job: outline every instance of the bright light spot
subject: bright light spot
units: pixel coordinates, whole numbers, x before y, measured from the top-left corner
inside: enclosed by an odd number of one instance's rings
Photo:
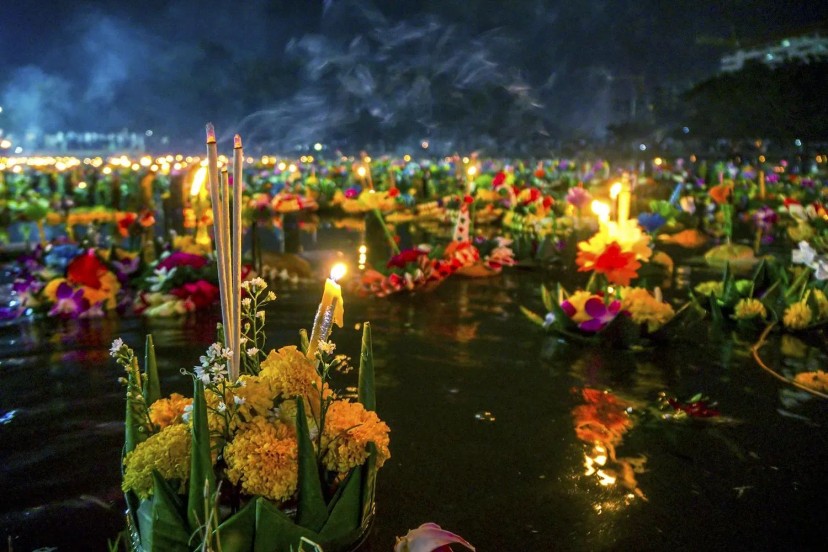
[[[795,139],[794,144],[796,145],[794,146],[801,147],[802,145],[802,143],[800,139]]]
[[[367,246],[363,244],[359,246],[358,251],[361,254],[366,254],[367,252]]]
[[[660,166],[664,163],[663,162],[662,158],[658,157],[654,159],[654,163],[656,166]]]
[[[330,274],[330,280],[336,281],[343,277],[347,270],[347,266],[343,263],[336,263],[332,268]]]
[[[300,157],[300,162],[302,163],[306,163],[307,161],[306,155],[305,157],[304,155]]]
[[[429,142],[427,141],[422,141],[421,143],[421,147],[424,149],[428,149],[429,147]]]
[[[622,188],[622,184],[620,182],[616,182],[611,186],[610,191],[610,198],[614,200],[618,197]],[[594,209],[593,212],[595,212]]]
[[[107,166],[102,169],[103,174],[107,175],[111,174],[112,170],[112,168]]]
[[[184,159],[183,155],[179,154],[177,155],[176,155],[174,159],[179,162],[183,160],[185,160]],[[171,161],[171,158],[170,160],[168,155],[168,161]]]
[[[77,187],[80,189],[86,189],[87,187],[87,183],[84,181],[82,181],[78,183]]]
[[[280,162],[277,167],[280,171],[284,171],[285,170],[287,166],[285,162]]]
[[[65,163],[59,162],[55,164],[55,168],[59,171],[63,171],[66,167]]]
[[[406,163],[411,161],[411,156],[407,154],[405,155],[404,155],[403,159]]]
[[[10,147],[11,147],[12,143],[9,140],[5,139],[1,141],[0,142],[0,148],[6,149]]]
[[[1,105],[0,107],[0,113],[4,112],[3,111],[3,109]]]
[[[784,47],[790,47],[791,44],[789,40],[787,39],[783,40],[782,39],[781,45]]]
[[[151,130],[147,130],[146,129],[145,136],[150,137],[153,135],[153,131]]]
[[[366,173],[366,171],[365,167],[361,166],[357,168],[357,174],[361,177],[365,177]]]
[[[688,134],[690,131],[689,127],[686,126],[682,128],[682,132],[685,134]]]
[[[470,177],[474,177],[475,176],[477,172],[477,168],[474,166],[472,166],[468,168],[467,173]]]
[[[139,170],[140,169],[140,165],[138,163],[134,163],[131,165],[131,169],[135,171]]]
[[[308,155],[307,158],[307,163],[312,163],[314,161],[314,157],[310,155]]]
[[[648,147],[644,144],[640,144],[639,147],[640,151],[645,151],[647,148]]]
[[[765,57],[766,57],[766,60],[771,61],[775,58],[774,57],[773,54],[769,53],[767,53]]]
[[[190,191],[190,195],[194,196],[198,195],[203,187],[207,174],[207,167],[200,167],[194,174],[193,180]]]
[[[463,163],[466,164],[469,162],[469,158],[467,157],[463,157],[462,160]]]
[[[290,164],[288,168],[289,171],[292,172],[292,173],[297,171],[298,169],[296,165],[294,164]]]
[[[323,148],[322,144],[320,143],[316,143],[315,145],[314,143],[313,149],[318,152],[322,150]]]
[[[19,154],[23,152],[23,148],[19,146],[14,149],[15,154]]]
[[[152,160],[149,156],[145,156],[140,159],[140,165],[144,167],[150,166],[152,162]]]
[[[12,170],[13,170],[14,173],[18,173],[22,172],[22,167],[19,165],[15,165]]]
[[[594,214],[598,216],[601,221],[607,221],[609,218],[610,209],[609,205],[598,200],[594,200],[591,204],[591,209]]]

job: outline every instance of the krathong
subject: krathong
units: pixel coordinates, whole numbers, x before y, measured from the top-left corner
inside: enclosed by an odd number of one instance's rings
[[[375,413],[373,361],[370,324],[364,323],[359,368],[358,402],[342,398],[329,385],[332,372],[350,370],[345,358],[336,354],[330,334],[335,318],[341,326],[342,304],[336,293],[321,305],[310,341],[304,333],[302,344],[265,352],[265,307],[276,299],[262,278],[239,282],[240,192],[231,201],[226,179],[220,179],[213,161],[215,157],[214,135],[208,134],[209,164],[217,233],[223,237],[216,241],[223,324],[219,328],[219,337],[192,369],[181,371],[193,379],[193,398],[175,394],[162,398],[152,336],[147,337],[143,372],[134,351],[119,339],[112,344],[111,354],[126,371],[126,427],[122,486],[127,502],[127,546],[132,550],[184,551],[195,550],[273,550],[281,552],[304,549],[349,550],[367,534],[374,516],[374,493],[377,471],[389,457],[389,428]]]

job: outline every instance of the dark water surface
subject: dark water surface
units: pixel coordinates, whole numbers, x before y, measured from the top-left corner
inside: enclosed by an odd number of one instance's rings
[[[548,272],[514,269],[499,277],[483,280],[450,279],[433,293],[382,300],[345,296],[346,327],[333,333],[338,352],[358,356],[360,321],[372,321],[379,414],[391,426],[391,458],[379,474],[376,525],[362,551],[391,551],[395,536],[430,520],[458,533],[484,551],[611,550],[823,550],[828,542],[826,487],[828,480],[828,403],[809,399],[762,372],[748,353],[752,339],[702,329],[690,342],[637,353],[599,350],[564,343],[543,333],[518,311],[521,303],[540,312],[539,285],[553,278]],[[123,522],[119,464],[124,408],[119,369],[107,355],[112,340],[120,336],[142,356],[145,333],[155,335],[163,393],[191,393],[191,383],[178,369],[192,366],[213,339],[218,312],[184,320],[103,320],[79,322],[40,321],[5,326],[0,334],[0,538],[11,536],[15,552],[55,546],[58,550],[105,550],[106,538],[114,537]],[[322,291],[320,283],[275,286],[279,299],[268,313],[268,348],[297,343],[297,329],[310,326]],[[629,425],[603,446],[576,434],[575,426],[589,410],[583,389],[610,390],[604,401],[630,409]],[[718,403],[721,417],[703,420],[666,420],[656,408],[660,392],[687,400],[699,391]],[[803,349],[806,358],[782,358],[776,337],[764,350],[773,364],[796,371],[798,362],[825,368],[824,339]],[[356,383],[355,372],[336,383],[341,389]],[[331,241],[352,245],[353,235]]]

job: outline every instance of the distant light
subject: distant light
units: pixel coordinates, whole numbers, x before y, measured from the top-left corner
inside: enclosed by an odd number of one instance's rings
[[[280,171],[284,171],[285,170],[287,166],[285,162],[280,162],[277,167]]]
[[[107,166],[102,169],[103,174],[107,175],[112,173],[112,168]]]
[[[661,166],[663,163],[663,162],[662,158],[658,157],[657,156],[654,160],[654,164],[657,166]]]
[[[298,170],[296,165],[294,164],[290,164],[288,168],[288,170],[292,173],[296,172]]]
[[[366,163],[370,163],[372,160],[370,156],[365,156],[363,159],[364,162]]]
[[[131,168],[134,172],[135,171],[139,170],[141,166],[137,163],[133,163],[131,166]]]
[[[794,144],[796,145],[794,146],[801,147],[802,145],[802,143],[800,139],[795,139]]]
[[[357,173],[360,177],[364,177],[366,174],[366,170],[364,166],[360,166],[357,170]]]
[[[314,143],[313,149],[318,152],[322,150],[323,149],[323,145],[320,143],[316,143],[315,145]]]
[[[645,151],[647,148],[648,147],[644,144],[640,144],[639,147],[640,151]]]
[[[151,130],[146,130],[145,134],[147,137],[151,137],[153,135],[153,131]]]
[[[422,141],[421,143],[421,147],[424,149],[428,149],[429,147],[429,142],[427,141]]]
[[[767,53],[766,56],[766,60],[768,61],[772,61],[774,58],[773,54],[769,53]]]
[[[207,167],[201,167],[195,172],[191,186],[190,193],[191,196],[195,196],[199,195],[203,187],[206,180],[207,172]]]
[[[782,39],[781,45],[784,47],[790,47],[791,44],[789,40],[787,39],[783,40]]]
[[[5,140],[0,141],[0,148],[6,149],[10,147],[11,147],[12,143],[7,139],[3,139]]]
[[[80,189],[86,189],[87,187],[87,183],[84,181],[82,181],[78,183],[77,187]]]
[[[404,155],[403,159],[406,163],[411,161],[411,156],[407,154],[405,155]]]
[[[619,182],[613,183],[610,189],[610,198],[614,200],[618,197],[622,188],[622,184]]]
[[[693,153],[690,157],[690,161],[694,163],[697,161],[697,158]]]
[[[4,112],[3,111],[3,109],[1,105],[0,107],[0,113]]]
[[[682,132],[685,134],[688,134],[690,131],[689,127],[686,126],[682,128]]]
[[[19,146],[17,148],[16,146],[15,150],[14,150],[16,154],[19,154],[23,152],[23,148]]]
[[[764,155],[760,155],[758,159],[759,161],[759,162],[763,163],[767,160],[766,159]]]
[[[462,160],[464,164],[467,164],[469,162],[469,158],[467,157],[463,157]]]

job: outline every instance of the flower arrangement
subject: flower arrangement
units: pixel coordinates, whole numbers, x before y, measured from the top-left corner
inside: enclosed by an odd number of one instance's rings
[[[128,546],[134,550],[271,550],[289,552],[310,544],[316,549],[347,550],[364,538],[374,517],[374,493],[377,471],[389,457],[389,428],[375,413],[373,360],[370,323],[364,323],[359,373],[358,402],[342,398],[330,387],[330,376],[335,370],[350,371],[347,358],[333,354],[336,346],[329,339],[333,324],[342,326],[344,312],[340,288],[333,273],[327,282],[310,337],[303,333],[300,348],[289,346],[265,353],[265,307],[276,298],[261,278],[241,282],[241,186],[233,190],[232,213],[227,177],[219,178],[215,135],[208,124],[208,165],[217,238],[216,247],[222,315],[218,342],[210,346],[194,368],[181,371],[193,379],[193,399],[174,394],[162,399],[152,338],[148,335],[143,373],[134,352],[119,339],[112,344],[111,354],[126,371],[126,424],[122,485],[127,501]],[[235,136],[234,182],[241,182],[241,139]]]
[[[138,297],[136,301],[136,311],[148,317],[167,317],[185,314],[209,307],[217,303],[219,296],[219,292],[215,260],[200,252],[189,252],[185,249],[194,250],[185,246],[184,248],[165,252],[160,258],[148,267],[138,285]]]

